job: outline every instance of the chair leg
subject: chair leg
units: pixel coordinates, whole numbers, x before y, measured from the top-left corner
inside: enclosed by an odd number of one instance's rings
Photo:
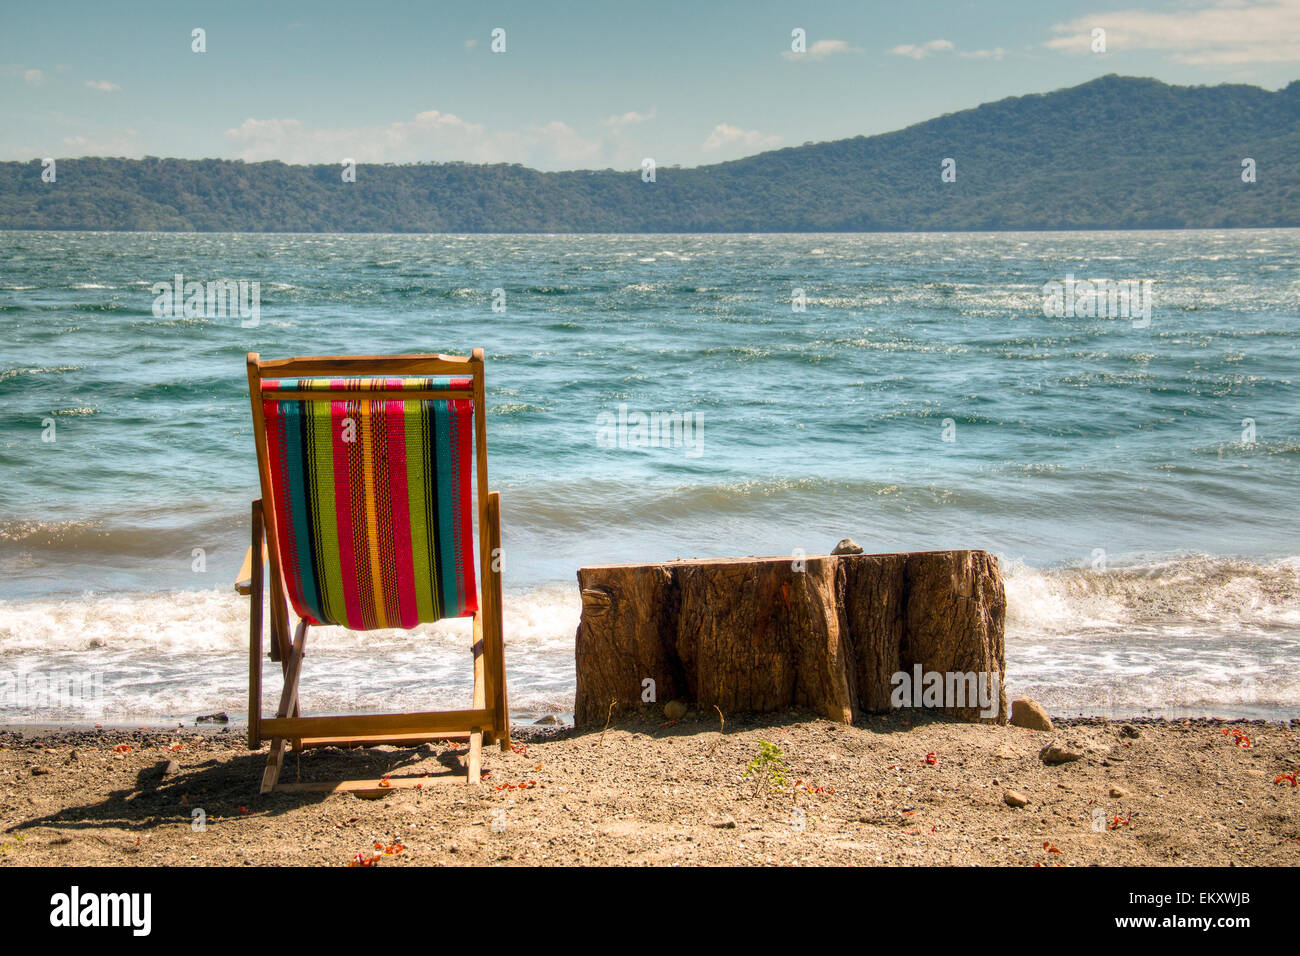
[[[273,738],[271,749],[260,789],[260,794],[267,794],[274,790],[282,768],[285,746],[285,740],[281,738]]]
[[[490,690],[492,699],[486,703],[496,712],[497,740],[502,751],[510,749],[509,717],[504,656],[503,603],[500,562],[495,560],[489,564],[483,585],[485,610],[484,633],[484,646],[488,676],[487,686]],[[500,554],[501,543],[500,528],[500,498],[498,492],[491,492],[488,496],[486,515],[490,553],[495,557]]]
[[[483,626],[483,614],[480,610],[475,616],[473,625],[474,641],[472,648],[474,681],[472,701],[475,708],[484,708],[486,699]],[[481,756],[483,737],[481,727],[471,728],[467,770],[467,783],[476,787],[481,781]]]
[[[262,559],[263,515],[260,498],[252,503],[252,554],[250,600],[250,629],[248,743],[249,748],[255,750],[261,747],[260,729],[264,599],[263,588],[263,564]]]
[[[498,678],[500,690],[500,708],[503,724],[499,737],[500,750],[504,752],[511,749],[511,740],[509,722],[509,715],[505,684],[506,678],[504,664],[504,655],[499,654],[498,659],[501,664]]]
[[[297,713],[298,685],[308,627],[306,621],[300,621],[287,665],[284,686],[277,714],[280,719]],[[280,736],[272,739],[271,749],[260,792],[266,794],[275,788],[283,762],[286,740]]]
[[[481,784],[481,766],[482,734],[480,728],[475,728],[471,731],[469,747],[467,783],[473,786]]]

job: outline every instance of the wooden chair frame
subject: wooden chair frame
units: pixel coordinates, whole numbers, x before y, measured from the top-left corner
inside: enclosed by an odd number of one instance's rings
[[[267,738],[272,745],[260,790],[375,790],[428,783],[430,778],[408,778],[316,784],[277,784],[287,744],[298,750],[316,746],[410,745],[448,739],[469,741],[466,782],[476,786],[481,780],[481,745],[498,742],[503,751],[510,746],[502,622],[499,495],[488,490],[483,349],[474,349],[470,358],[433,354],[385,356],[322,356],[263,361],[257,353],[248,353],[247,367],[262,498],[252,502],[252,542],[236,584],[237,591],[250,597],[248,746],[257,750]],[[280,556],[260,382],[296,377],[462,376],[472,378],[472,390],[403,391],[401,399],[471,399],[474,405],[474,439],[479,551],[479,608],[473,619],[474,688],[471,709],[454,711],[303,717],[297,695],[309,625],[300,619],[291,642],[289,634],[290,614]],[[270,574],[270,658],[281,663],[284,680],[278,711],[272,719],[261,714],[263,646],[264,567]],[[338,393],[287,390],[275,393],[278,400],[338,401]],[[367,394],[363,391],[348,391],[348,400]],[[375,397],[395,399],[390,390]]]

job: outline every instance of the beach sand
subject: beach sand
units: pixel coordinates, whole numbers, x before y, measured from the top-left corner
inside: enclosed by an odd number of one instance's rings
[[[1274,778],[1300,769],[1300,723],[1081,719],[1061,721],[1053,733],[889,715],[846,726],[804,714],[737,717],[721,725],[717,714],[692,713],[680,722],[615,722],[602,733],[518,727],[515,751],[486,750],[484,784],[441,783],[367,799],[349,794],[257,794],[265,752],[249,752],[237,731],[11,729],[0,735],[0,865],[345,865],[359,853],[380,858],[374,865],[753,864],[800,865],[1300,865],[1300,788]],[[288,754],[282,782],[445,771],[459,751],[451,745]],[[743,773],[763,740],[781,749],[787,782],[784,792]],[[1073,748],[1082,758],[1050,767],[1039,756],[1049,742]],[[1003,800],[1007,789],[1019,791],[1029,803],[1016,809]],[[195,810],[201,810],[205,828],[194,828]]]

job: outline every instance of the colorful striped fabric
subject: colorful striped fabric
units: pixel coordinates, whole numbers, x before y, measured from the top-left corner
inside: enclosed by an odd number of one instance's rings
[[[297,615],[312,624],[336,624],[359,630],[393,627],[409,628],[444,618],[473,615],[478,607],[474,570],[470,474],[473,460],[473,402],[468,398],[472,378],[276,379],[261,384],[279,550],[289,598]],[[363,387],[398,392],[405,390],[467,390],[466,400],[421,400],[350,398],[345,394]],[[276,400],[275,391],[322,390],[340,393],[336,401]]]

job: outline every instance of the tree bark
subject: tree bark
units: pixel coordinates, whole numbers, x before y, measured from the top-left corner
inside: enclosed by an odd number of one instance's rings
[[[889,711],[898,673],[910,680],[929,672],[982,675],[997,715],[991,717],[973,700],[933,708],[963,719],[1006,721],[1004,628],[1005,596],[996,560],[981,550],[892,554],[728,559],[582,568],[577,574],[584,604],[576,641],[577,677],[576,726],[602,726],[612,714],[625,716],[679,698],[728,713],[767,712],[802,706],[835,721],[850,722],[862,713]]]

